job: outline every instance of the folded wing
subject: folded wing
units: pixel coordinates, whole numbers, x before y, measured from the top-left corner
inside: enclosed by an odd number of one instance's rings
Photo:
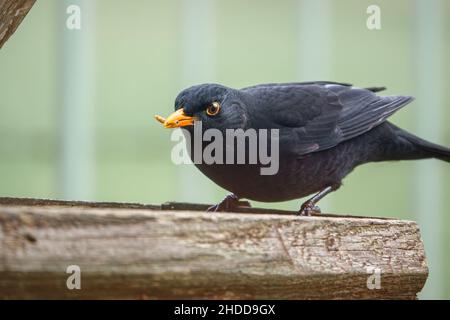
[[[368,131],[382,123],[396,111],[414,99],[408,96],[379,96],[374,93],[382,88],[370,88],[366,89],[358,88],[345,84],[319,82],[317,83],[304,83],[265,85],[242,89],[254,97],[257,101],[258,111],[264,113],[267,119],[266,124],[273,128],[280,128],[281,135],[292,151],[299,155],[303,155],[312,152],[316,152],[330,148],[342,142],[358,136]]]

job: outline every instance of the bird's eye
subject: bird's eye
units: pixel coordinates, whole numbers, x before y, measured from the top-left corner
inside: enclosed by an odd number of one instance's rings
[[[207,115],[209,116],[213,116],[217,115],[220,110],[220,104],[218,102],[214,102],[208,106],[206,110]]]

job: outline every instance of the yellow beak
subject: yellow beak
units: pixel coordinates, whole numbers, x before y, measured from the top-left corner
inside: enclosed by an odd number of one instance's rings
[[[155,116],[155,119],[159,122],[163,124],[165,128],[175,128],[182,127],[194,124],[195,118],[184,114],[184,109],[181,108],[179,109],[173,113],[166,119],[158,115]]]

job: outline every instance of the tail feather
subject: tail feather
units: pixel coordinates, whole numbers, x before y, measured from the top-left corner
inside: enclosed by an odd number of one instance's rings
[[[426,153],[429,157],[433,157],[450,163],[450,148],[449,148],[436,144],[430,142],[420,138],[401,129],[401,136],[407,140],[411,143],[417,148]]]
[[[368,90],[374,92],[374,93],[379,92],[387,89],[385,88],[387,87],[369,87],[364,89]]]

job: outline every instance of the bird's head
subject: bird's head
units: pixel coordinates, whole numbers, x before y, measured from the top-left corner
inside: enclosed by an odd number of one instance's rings
[[[214,128],[218,129],[239,128],[244,128],[247,120],[246,111],[246,107],[239,91],[231,88],[216,84],[202,84],[190,87],[180,92],[175,101],[175,112],[170,115],[166,119],[160,116],[155,116],[156,120],[160,122],[167,128],[187,127],[188,131],[195,121],[201,121],[203,129]]]

